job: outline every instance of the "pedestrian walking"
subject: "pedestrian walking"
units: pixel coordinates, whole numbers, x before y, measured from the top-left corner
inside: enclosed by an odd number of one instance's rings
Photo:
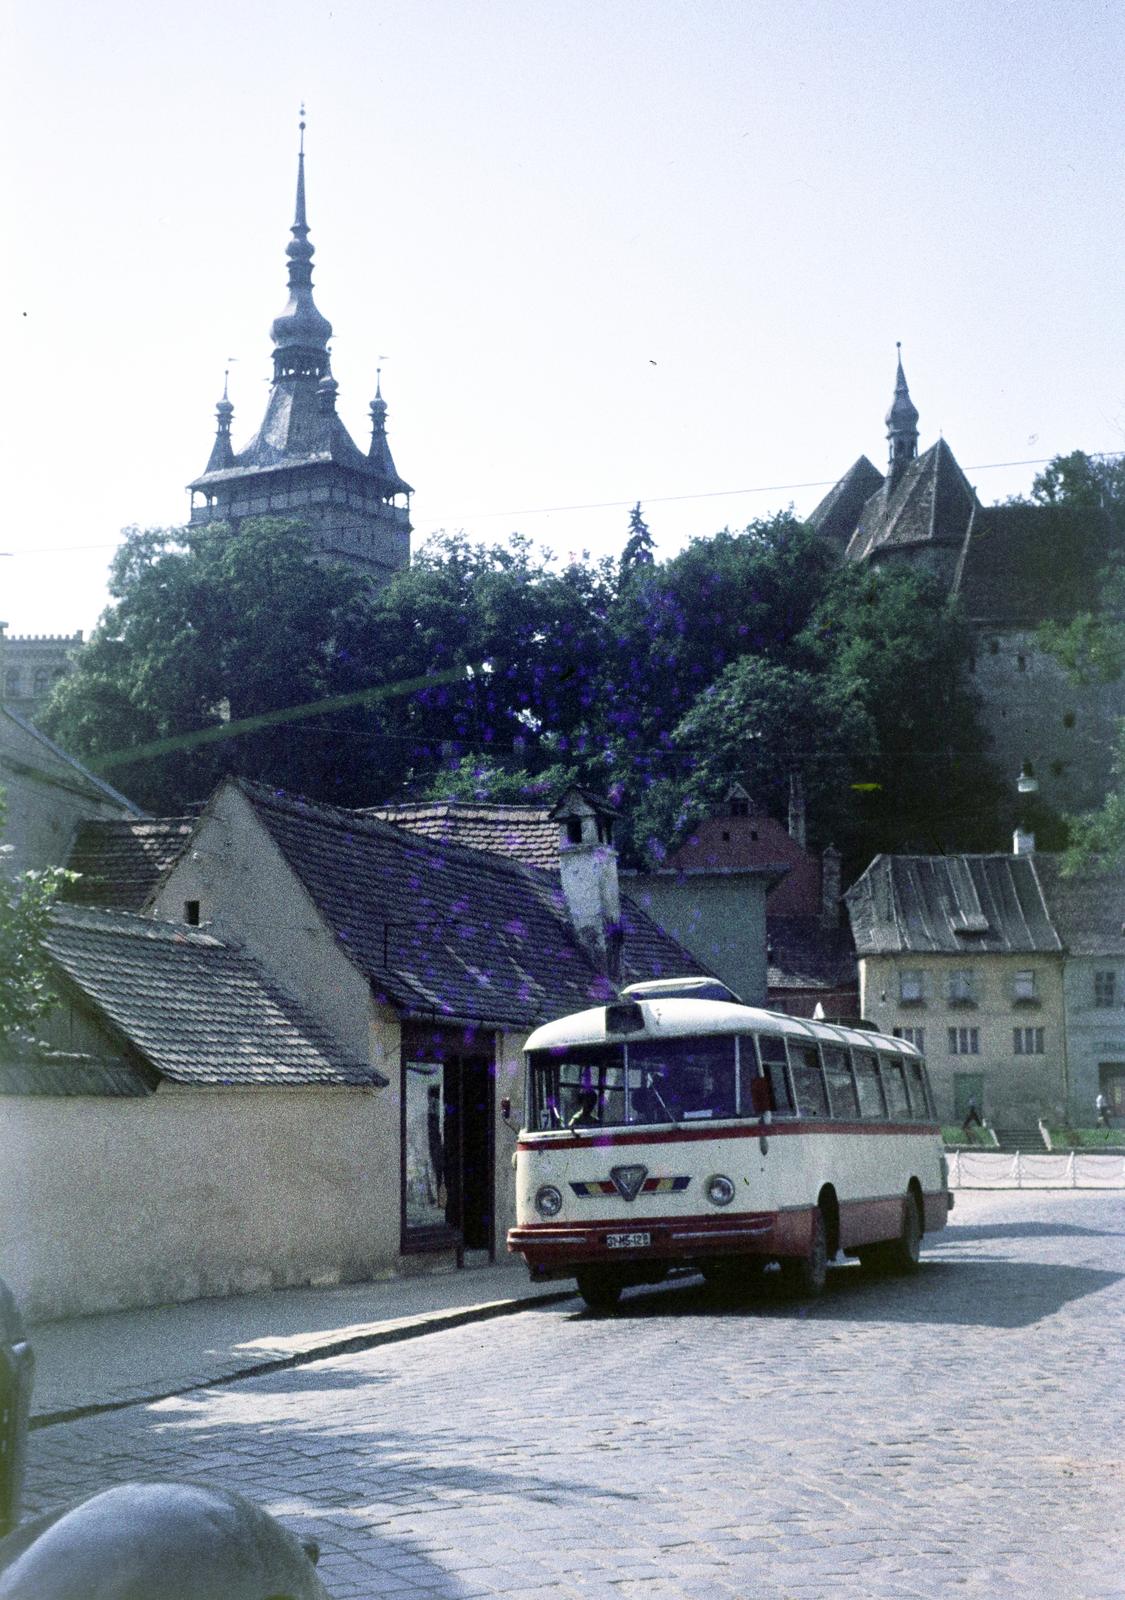
[[[971,1141],[973,1137],[971,1130],[973,1126],[983,1127],[983,1122],[974,1097],[969,1100],[968,1110],[962,1125],[965,1136]]]
[[[1105,1129],[1107,1136],[1111,1126],[1111,1121],[1109,1104],[1104,1094],[1099,1092],[1096,1097],[1095,1104],[1097,1125]]]

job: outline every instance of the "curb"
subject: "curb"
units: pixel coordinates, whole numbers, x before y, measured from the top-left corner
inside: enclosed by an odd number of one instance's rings
[[[558,1304],[577,1297],[573,1289],[501,1301],[487,1302],[453,1311],[428,1313],[375,1327],[372,1331],[315,1345],[295,1354],[254,1363],[210,1378],[155,1392],[31,1415],[28,1421],[29,1432],[132,1407],[152,1404],[182,1395],[204,1391],[272,1373],[294,1369],[324,1359],[367,1350],[518,1313],[530,1309]]]

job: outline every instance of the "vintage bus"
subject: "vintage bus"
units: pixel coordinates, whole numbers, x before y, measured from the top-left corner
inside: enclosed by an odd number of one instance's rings
[[[630,986],[617,1001],[545,1024],[526,1040],[526,1118],[516,1148],[517,1224],[509,1233],[508,1249],[523,1255],[534,1278],[574,1277],[588,1306],[609,1309],[626,1285],[659,1282],[674,1265],[695,1267],[711,1282],[733,1288],[776,1261],[797,1293],[818,1294],[837,1250],[895,1271],[916,1268],[923,1233],[944,1227],[953,1199],[924,1061],[912,1044],[870,1030],[806,1020],[743,1005],[713,979],[677,979]]]

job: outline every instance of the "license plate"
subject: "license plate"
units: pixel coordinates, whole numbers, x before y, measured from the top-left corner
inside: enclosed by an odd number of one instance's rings
[[[647,1232],[627,1232],[623,1233],[611,1233],[606,1236],[606,1247],[613,1249],[627,1249],[646,1248],[651,1246],[651,1234]]]

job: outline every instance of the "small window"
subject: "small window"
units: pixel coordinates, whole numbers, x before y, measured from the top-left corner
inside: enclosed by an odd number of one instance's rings
[[[948,980],[948,999],[951,1004],[973,1004],[976,1000],[976,977],[972,969],[958,969],[950,972]]]
[[[975,1027],[949,1027],[948,1032],[948,1049],[950,1054],[957,1055],[979,1055],[979,1030]]]
[[[861,1115],[865,1118],[882,1119],[886,1116],[886,1107],[877,1065],[877,1059],[874,1052],[853,1048],[852,1057]]]
[[[183,921],[190,926],[200,926],[200,902],[197,898],[184,901],[184,908]]]
[[[991,655],[995,655],[999,653],[999,641],[996,639],[990,639],[988,645],[988,650]]]
[[[787,1059],[784,1039],[779,1036],[758,1036],[757,1041],[758,1054],[763,1074],[769,1080],[771,1095],[771,1108],[775,1116],[789,1117],[795,1113],[787,1072]],[[741,1046],[743,1054],[747,1055],[753,1046],[753,1041],[744,1038]],[[743,1101],[744,1109],[748,1102],[744,1078],[743,1083]]]
[[[1070,729],[1074,728],[1076,721],[1076,715],[1074,711],[1066,711],[1063,716],[1062,721],[1065,728]]]
[[[749,803],[748,799],[742,797],[734,796],[729,800],[729,813],[731,817],[744,817],[749,815]]]
[[[582,819],[578,817],[571,817],[566,819],[566,828],[568,841],[572,844],[580,844],[582,840]]]
[[[1032,969],[1024,969],[1015,971],[1013,982],[1013,999],[1017,1001],[1031,1001],[1037,998],[1036,972]]]
[[[798,1115],[807,1118],[825,1118],[829,1115],[825,1084],[818,1051],[815,1044],[802,1044],[790,1039],[788,1046],[790,1067],[796,1098]]]
[[[37,694],[41,694],[46,692],[49,686],[49,675],[46,668],[36,668],[33,674],[33,692]]]
[[[919,1051],[924,1053],[925,1045],[925,1029],[921,1027],[903,1026],[905,1027],[894,1027],[893,1032],[894,1037],[901,1038],[906,1042],[914,1045]]]
[[[1116,997],[1116,972],[1112,970],[1103,970],[1094,972],[1094,1006],[1100,1008],[1110,1008],[1115,1005]]]
[[[1017,667],[1020,672],[1026,671],[1027,663],[1026,657],[1022,654],[1017,654]]]
[[[1015,1055],[1044,1055],[1044,1029],[1040,1027],[1020,1027],[1013,1030],[1013,1047]]]
[[[833,1044],[823,1044],[822,1055],[832,1115],[837,1119],[853,1120],[860,1116],[856,1088],[852,1075],[848,1052],[844,1047]]]
[[[923,1002],[925,998],[925,991],[924,972],[920,969],[905,969],[900,971],[899,978],[899,993],[900,1003],[915,1004]]]

